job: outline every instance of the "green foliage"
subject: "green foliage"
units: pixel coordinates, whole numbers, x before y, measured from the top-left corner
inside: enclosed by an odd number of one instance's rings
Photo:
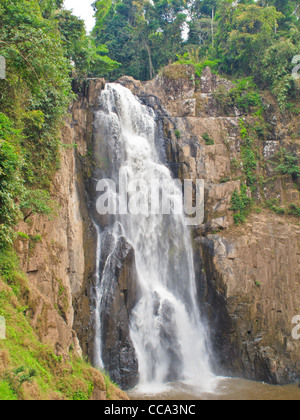
[[[208,134],[207,132],[203,134],[202,137],[205,141],[206,145],[214,145],[214,139],[210,137],[209,132]]]
[[[87,389],[88,390],[78,390],[73,393],[72,398],[73,401],[87,401],[91,398],[93,390],[94,387],[92,383],[90,383]]]
[[[25,183],[26,178],[24,176],[28,175],[28,171],[29,163],[25,162],[28,155],[32,158],[32,153],[26,148],[30,142],[28,139],[26,146],[15,146],[16,143],[22,144],[23,140],[19,130],[15,129],[10,119],[2,113],[0,113],[0,209],[0,248],[11,243],[15,235],[14,230],[14,226],[22,217],[26,220],[30,215],[38,213],[42,214],[49,215],[55,210],[55,205],[52,201],[48,192],[44,190],[28,188]],[[28,122],[24,131],[24,135],[28,134],[27,130],[31,131],[33,137],[43,124],[43,114],[39,111],[26,113],[24,118]],[[41,160],[41,165],[46,164]],[[25,160],[22,155],[22,151],[25,156]],[[37,153],[37,148],[34,152]],[[8,140],[1,140],[1,138]],[[40,174],[44,172],[40,171]]]
[[[266,200],[266,206],[271,210],[277,214],[282,215],[286,214],[285,213],[285,209],[279,206],[279,201],[276,199]]]
[[[234,82],[236,86],[232,89],[228,90],[222,85],[214,92],[214,97],[217,103],[219,109],[226,114],[229,114],[233,113],[234,109],[237,108],[245,114],[251,113],[255,113],[261,115],[263,111],[262,99],[254,82],[252,77],[248,77]]]
[[[0,277],[6,284],[10,286],[13,292],[17,296],[19,296],[21,291],[22,286],[24,283],[24,275],[21,273],[18,258],[15,252],[11,249],[2,249],[0,253]]]
[[[226,184],[224,183],[230,182],[231,178],[230,180],[230,177],[227,177],[220,179],[219,183],[222,184]]]
[[[289,214],[297,217],[300,217],[300,207],[294,204],[290,204],[289,207]]]
[[[34,214],[41,214],[49,216],[53,214],[57,208],[56,204],[51,198],[48,192],[43,190],[27,190],[23,195],[22,200],[20,204],[20,208],[24,216],[25,221]]]
[[[215,73],[223,73],[236,77],[251,77],[259,88],[269,89],[277,99],[281,110],[285,111],[288,98],[295,98],[296,84],[292,77],[292,58],[299,53],[300,44],[298,11],[297,2],[284,0],[259,1],[245,0],[238,2],[231,0],[207,0],[190,2],[182,0],[142,0],[138,2],[133,0],[103,0],[95,2],[96,18],[96,26],[93,34],[97,45],[106,44],[111,52],[112,58],[121,64],[120,68],[112,73],[115,79],[125,74],[144,80],[151,78],[164,66],[177,60],[180,64],[194,65],[197,76],[201,77],[202,71],[208,65]],[[239,103],[239,108],[246,113],[252,108],[257,107],[261,108],[261,102],[256,91],[251,86],[249,93],[247,85],[240,93],[241,86],[237,86],[237,90],[233,92],[231,100]],[[187,29],[184,39],[182,35],[183,24]],[[212,22],[212,10],[216,16]]]
[[[9,401],[18,400],[17,394],[15,393],[11,387],[10,383],[7,381],[0,381],[0,401]]]
[[[96,46],[92,38],[86,34],[84,21],[73,15],[71,11],[65,10],[61,10],[55,14],[55,19],[58,21],[59,29],[66,56],[68,60],[74,63],[74,71],[79,76],[90,76],[97,77],[105,75],[118,67],[118,63],[112,60],[107,56],[108,50],[105,45],[100,45]]]
[[[0,139],[8,141],[8,140],[12,140],[16,143],[20,138],[21,134],[21,130],[17,130],[14,126],[14,124],[12,120],[7,117],[4,113],[0,112]]]
[[[287,98],[295,94],[295,85],[292,75],[292,58],[299,52],[299,33],[293,7],[283,9],[279,2],[266,2],[262,1],[257,4],[241,4],[235,5],[231,1],[221,3],[217,14],[218,26],[217,40],[218,48],[218,54],[222,60],[221,69],[227,73],[234,75],[242,74],[252,76],[259,87],[269,88],[276,98],[282,111],[286,108]],[[289,31],[282,30],[289,18]],[[285,16],[282,12],[290,14]]]
[[[236,6],[230,1],[226,2],[222,2],[218,12],[217,17],[219,23],[218,27],[217,40],[218,44],[223,56],[223,67],[230,71],[237,69],[247,75],[256,66],[262,52],[267,47],[271,45],[275,37],[275,27],[279,19],[283,17],[282,13],[277,12],[276,8],[272,6],[261,7],[255,4],[243,4],[241,3]]]
[[[22,165],[22,161],[15,147],[6,141],[0,139],[0,249],[2,244],[11,244],[14,232],[13,228],[20,217],[20,210],[16,200],[17,196],[22,193],[22,182],[20,176],[20,172]]]
[[[23,232],[17,232],[18,237],[25,240],[29,240],[30,238],[28,235]]]
[[[49,186],[52,178],[59,165],[60,152],[59,141],[59,131],[73,95],[71,90],[70,65],[65,56],[56,22],[54,18],[55,12],[61,2],[28,0],[3,0],[0,5],[0,52],[6,59],[8,68],[6,80],[0,80],[0,160],[0,247],[11,244],[14,236],[14,226],[22,217],[21,208],[28,200],[28,188],[35,195],[34,189],[39,190]]]
[[[6,58],[7,66],[7,79],[0,81],[0,248],[12,244],[14,236],[14,226],[22,217],[26,220],[31,215],[37,213],[49,215],[56,209],[50,198],[49,191],[54,174],[60,168],[60,130],[69,106],[74,97],[71,86],[71,74],[79,76],[88,75],[102,76],[111,70],[116,68],[117,64],[107,56],[107,48],[103,45],[96,46],[91,37],[86,34],[84,22],[67,11],[62,9],[63,2],[59,0],[0,0],[0,54]]]
[[[241,167],[242,164],[235,156],[232,160],[231,158],[230,167],[231,165],[231,170],[234,172],[241,169],[242,165]]]
[[[230,94],[233,102],[237,105],[238,109],[239,109],[245,113],[247,113],[252,109],[257,111],[262,109],[263,105],[262,104],[262,99],[252,78],[250,77],[239,80],[235,82],[236,87],[230,91]]]
[[[213,73],[216,73],[220,60],[213,60],[201,59],[200,56],[200,48],[196,48],[198,49],[191,49],[186,53],[183,55],[177,55],[177,62],[181,64],[194,66],[195,70],[197,76],[200,77],[202,76],[202,72],[207,66],[211,69]]]
[[[266,200],[266,206],[271,210],[277,214],[282,215],[289,215],[297,217],[300,217],[300,207],[295,204],[290,204],[285,207],[286,208],[280,207],[280,205],[279,200],[276,199]]]
[[[300,175],[300,170],[298,162],[298,158],[296,154],[288,152],[286,149],[281,149],[281,151],[277,153],[276,157],[279,161],[280,163],[275,169],[275,171],[279,172],[283,175],[290,175],[292,176],[294,180]]]
[[[163,66],[176,59],[176,55],[181,53],[183,49],[181,33],[181,28],[187,17],[184,13],[186,5],[186,0],[157,0],[153,2],[148,0],[135,1],[131,0],[123,0],[117,1],[104,0],[95,2],[96,16],[96,26],[93,32],[97,45],[105,44],[109,49],[112,58],[123,66],[113,73],[113,78],[117,78],[125,74],[130,75],[141,80],[151,79]]]
[[[253,200],[249,197],[248,193],[248,189],[246,185],[242,183],[240,193],[236,190],[233,193],[231,200],[231,208],[234,212],[234,220],[236,224],[239,224],[245,222],[246,218],[250,212],[253,202]]]
[[[181,138],[181,134],[179,130],[177,128],[175,131],[175,135],[177,139],[180,139]]]
[[[262,282],[256,281],[255,284],[257,287],[261,287],[262,284],[260,283]]]
[[[281,38],[273,43],[265,52],[259,67],[256,70],[256,78],[262,82],[264,86],[268,87],[277,99],[280,108],[283,112],[287,107],[288,97],[295,97],[296,88],[295,81],[292,76],[292,70],[294,66],[292,62],[293,57],[299,54],[299,43],[296,44],[290,39]]]
[[[22,385],[27,382],[31,383],[37,372],[34,368],[29,368],[25,366],[21,366],[6,374],[6,380],[14,394],[17,395]]]
[[[63,400],[87,400],[91,398],[95,383],[99,383],[99,375],[101,380],[101,374],[94,371],[90,365],[80,358],[70,353],[66,358],[56,353],[54,349],[40,342],[37,332],[33,329],[30,316],[36,312],[36,294],[32,292],[23,273],[20,271],[18,259],[13,250],[0,251],[0,315],[6,318],[6,340],[0,340],[0,356],[1,362],[0,377],[0,400],[22,400],[32,399],[46,400],[50,399]],[[110,380],[106,378],[107,392],[113,399],[114,386]],[[16,293],[15,285],[22,289],[22,293]],[[43,314],[40,314],[40,322],[47,322],[42,318]],[[31,384],[33,385],[25,388],[24,384]]]
[[[207,59],[203,61],[195,64],[195,68],[197,76],[200,77],[202,76],[202,71],[207,67],[209,67],[212,71],[213,73],[217,73],[218,65],[219,67],[220,60],[207,60]]]
[[[107,399],[111,399],[111,391],[113,386],[116,387],[117,385],[112,381],[108,372],[105,371],[102,373],[103,375],[106,387],[106,397]]]

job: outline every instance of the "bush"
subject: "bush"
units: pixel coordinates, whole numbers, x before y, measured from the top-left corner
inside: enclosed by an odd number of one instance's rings
[[[0,249],[2,244],[12,243],[13,231],[13,227],[17,222],[21,215],[19,207],[16,201],[17,197],[22,193],[23,184],[21,180],[20,173],[23,162],[16,148],[11,144],[4,140],[0,140]]]
[[[207,67],[209,67],[213,73],[216,73],[220,62],[220,60],[206,60],[196,64],[195,67],[196,75],[199,77],[203,76],[202,75],[203,70]]]
[[[231,90],[230,93],[233,103],[235,103],[239,109],[245,113],[248,113],[252,108],[257,110],[262,108],[262,99],[252,78],[243,78],[235,82],[236,87]]]
[[[298,207],[298,206],[294,204],[290,204],[289,207],[289,215],[294,215],[292,216],[300,217],[300,207]]]
[[[219,109],[226,114],[232,113],[235,107],[236,107],[245,114],[255,112],[261,115],[263,111],[263,106],[261,97],[254,82],[252,78],[245,78],[234,82],[236,86],[232,89],[228,91],[223,85],[219,86],[216,90],[213,95]]]
[[[295,181],[300,174],[300,171],[298,163],[298,158],[296,154],[288,152],[286,149],[283,149],[279,152],[278,152],[276,156],[280,163],[275,169],[276,171],[281,173],[283,175],[291,175]]]
[[[20,209],[21,209],[24,216],[24,222],[31,216],[35,214],[41,214],[49,216],[53,214],[57,208],[57,204],[51,199],[50,195],[47,191],[41,190],[26,190],[23,195],[20,205]]]
[[[248,195],[248,189],[246,185],[242,183],[240,193],[236,190],[233,193],[231,200],[231,210],[233,210],[235,214],[234,215],[234,220],[236,224],[239,224],[245,222],[247,216],[249,215],[253,201]]]
[[[15,129],[11,119],[0,112],[0,134],[3,139],[0,138],[0,248],[11,244],[15,235],[14,227],[22,217],[26,220],[33,214],[39,213],[40,214],[49,215],[53,213],[57,207],[46,190],[36,189],[28,189],[25,184],[25,179],[21,177],[24,173],[25,163],[20,146],[13,145],[19,140],[19,131]],[[40,126],[43,120],[41,112],[31,114],[31,123],[36,126]]]
[[[204,133],[202,137],[205,141],[206,145],[214,145],[214,139],[211,138],[209,134],[210,133],[205,132],[207,133]]]
[[[282,215],[286,214],[285,213],[285,209],[281,207],[279,207],[279,201],[276,199],[271,199],[266,202],[267,207],[271,210],[277,214]]]
[[[0,253],[0,277],[2,281],[3,281],[11,287],[15,295],[19,296],[22,288],[27,283],[24,276],[20,269],[20,266],[18,258],[15,252],[11,249],[2,249]]]
[[[181,134],[179,130],[177,128],[175,131],[175,135],[177,139],[181,139]]]

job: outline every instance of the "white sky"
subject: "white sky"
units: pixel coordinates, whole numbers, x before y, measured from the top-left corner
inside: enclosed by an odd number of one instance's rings
[[[93,29],[95,22],[95,18],[93,17],[94,13],[92,6],[91,8],[92,0],[64,0],[64,4],[66,9],[73,10],[74,15],[75,15],[83,19],[85,22],[88,33],[89,32]]]

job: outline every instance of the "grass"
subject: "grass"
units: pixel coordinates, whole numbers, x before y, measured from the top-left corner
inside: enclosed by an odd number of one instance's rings
[[[0,315],[6,319],[6,340],[0,340],[0,400],[90,400],[95,387],[111,398],[118,396],[118,391],[107,376],[92,368],[90,364],[72,352],[68,354],[57,354],[50,344],[43,344],[40,340],[31,324],[30,289],[26,278],[19,268],[17,257],[12,250],[0,251]]]
[[[0,399],[1,401],[5,401],[18,400],[18,398],[17,396],[11,388],[10,384],[8,382],[4,381],[0,382]]]

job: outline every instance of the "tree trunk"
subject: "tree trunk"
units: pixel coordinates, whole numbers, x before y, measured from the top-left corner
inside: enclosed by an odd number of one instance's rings
[[[153,79],[154,75],[154,69],[152,60],[151,51],[150,47],[147,41],[144,40],[144,45],[147,51],[149,59],[149,67],[150,79]]]

